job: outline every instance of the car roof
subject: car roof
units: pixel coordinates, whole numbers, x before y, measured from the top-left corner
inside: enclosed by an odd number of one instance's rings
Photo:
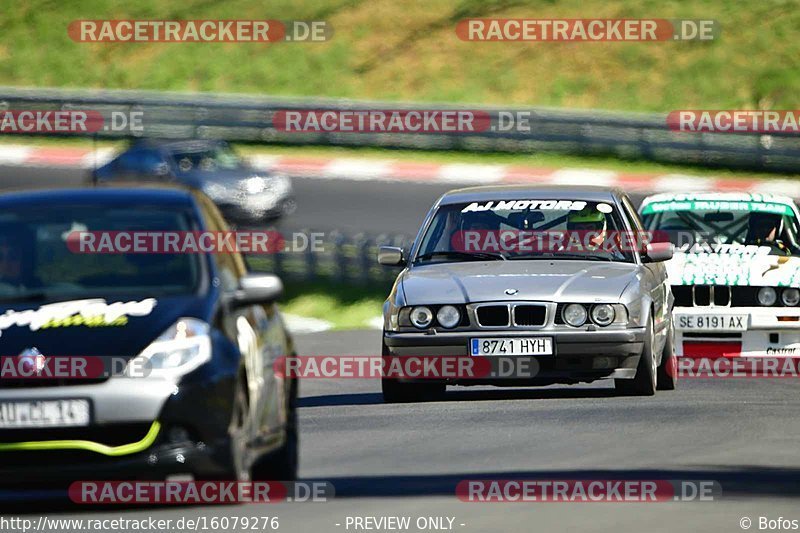
[[[699,192],[676,193],[660,193],[646,197],[642,202],[641,208],[651,203],[658,202],[689,201],[697,200],[704,201],[708,200],[713,201],[737,201],[768,202],[777,203],[794,206],[794,202],[789,196],[766,193],[742,191],[719,192],[711,191],[697,191]]]
[[[596,186],[519,185],[509,185],[507,186],[486,186],[462,188],[449,191],[442,196],[440,200],[441,205],[492,200],[534,199],[572,200],[613,202],[624,193],[620,189]]]
[[[116,206],[139,204],[160,205],[178,207],[189,207],[195,204],[190,190],[181,186],[167,185],[149,185],[136,187],[132,185],[74,188],[64,188],[33,190],[25,190],[0,193],[0,209],[5,206],[9,208],[27,205],[38,206],[44,204],[53,206],[80,203],[105,204]]]

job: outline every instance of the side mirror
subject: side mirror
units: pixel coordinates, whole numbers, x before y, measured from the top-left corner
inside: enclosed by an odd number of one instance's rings
[[[387,266],[403,266],[406,262],[403,248],[388,246],[380,246],[378,254],[378,263]]]
[[[658,243],[652,243],[647,245],[645,255],[646,262],[663,262],[672,259],[674,252],[674,244],[667,242],[660,242]]]
[[[283,293],[284,287],[280,278],[271,274],[249,274],[241,279],[240,288],[236,291],[232,302],[234,306],[239,307],[271,303],[280,298]]]

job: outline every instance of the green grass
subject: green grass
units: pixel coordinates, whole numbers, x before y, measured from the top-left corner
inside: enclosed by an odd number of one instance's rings
[[[383,303],[391,287],[375,285],[367,286],[347,285],[321,280],[321,281],[300,283],[287,281],[285,294],[281,306],[283,312],[301,316],[321,319],[331,322],[335,329],[355,329],[367,327],[368,320],[381,315]]]
[[[754,2],[651,0],[427,0],[277,0],[267,3],[255,0],[161,2],[157,0],[92,0],[74,1],[30,0],[26,2],[5,2],[0,20],[0,85],[241,92],[269,95],[337,97],[663,111],[685,108],[796,108],[800,82],[800,40],[796,39],[800,18],[797,0]],[[711,42],[476,43],[458,40],[453,28],[464,17],[593,18],[712,18],[722,25],[721,37]],[[334,27],[334,37],[326,43],[74,43],[67,35],[67,24],[76,19],[324,19]]]

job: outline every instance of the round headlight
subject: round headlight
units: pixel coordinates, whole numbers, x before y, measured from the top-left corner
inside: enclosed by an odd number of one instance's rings
[[[777,295],[775,289],[771,287],[762,287],[758,292],[757,297],[760,305],[765,306],[771,306],[775,304],[777,299]]]
[[[782,303],[786,306],[797,306],[800,301],[800,291],[796,288],[787,288],[782,291],[781,295],[781,299]]]
[[[440,325],[446,328],[453,328],[457,326],[460,321],[460,313],[457,308],[451,305],[445,305],[439,309],[436,315],[437,320]]]
[[[582,326],[586,322],[588,314],[586,308],[580,304],[569,304],[564,309],[562,313],[564,321],[568,324],[574,327]]]
[[[410,316],[410,320],[413,325],[418,328],[423,329],[429,326],[433,320],[433,316],[432,311],[427,307],[421,306],[419,307],[414,307],[411,311]]]
[[[608,304],[601,304],[593,306],[591,313],[592,322],[600,326],[606,326],[612,323],[615,318],[615,312],[613,307]]]

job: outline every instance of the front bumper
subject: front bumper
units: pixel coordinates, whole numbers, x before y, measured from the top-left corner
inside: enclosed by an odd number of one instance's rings
[[[628,328],[611,331],[559,331],[545,330],[513,331],[480,331],[438,332],[434,334],[423,332],[384,332],[384,342],[391,356],[469,356],[470,339],[486,337],[553,337],[554,355],[535,356],[537,372],[535,377],[522,380],[505,378],[487,378],[463,380],[447,380],[454,384],[486,384],[514,386],[524,384],[571,383],[611,378],[630,379],[634,377],[644,344],[646,328]]]
[[[91,421],[89,426],[65,428],[0,429],[0,486],[16,487],[50,485],[85,479],[162,479],[172,474],[188,474],[198,477],[223,476],[229,467],[229,428],[236,373],[201,371],[193,379],[177,384],[166,379],[114,377],[102,383],[64,386],[43,386],[20,388],[0,388],[0,400],[88,399],[91,405]]]
[[[675,340],[676,356],[703,357],[736,356],[751,357],[796,356],[800,355],[800,309],[791,307],[678,307],[674,308]],[[735,317],[737,320],[724,320],[723,323],[738,324],[738,317],[743,317],[741,328],[720,328],[696,327],[697,317]]]
[[[164,431],[160,431],[154,444],[139,452],[115,457],[84,450],[25,450],[0,452],[3,461],[0,465],[0,488],[12,488],[16,490],[47,488],[57,490],[64,490],[74,481],[131,480],[162,480],[174,476],[212,477],[225,475],[229,472],[221,465],[219,458],[230,446],[226,438],[210,444],[200,442],[169,443]]]

